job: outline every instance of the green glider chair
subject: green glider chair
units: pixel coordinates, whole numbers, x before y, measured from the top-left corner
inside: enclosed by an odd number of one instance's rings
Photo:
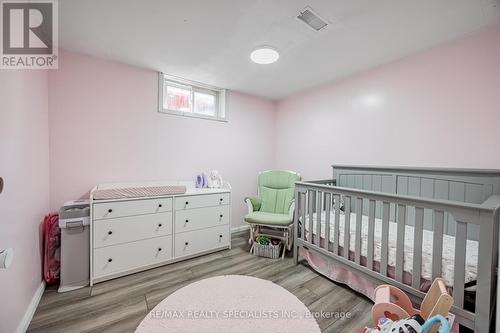
[[[293,243],[293,216],[295,207],[294,198],[294,194],[295,182],[301,179],[300,175],[294,171],[276,170],[268,170],[260,173],[258,179],[258,196],[244,198],[248,208],[248,213],[244,219],[250,226],[250,236],[249,243],[251,244],[254,239],[260,235],[279,239],[283,241],[286,249],[291,250]],[[283,257],[285,251],[283,249]]]

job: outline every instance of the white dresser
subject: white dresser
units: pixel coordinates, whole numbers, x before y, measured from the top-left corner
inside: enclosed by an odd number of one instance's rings
[[[91,194],[91,236],[90,285],[95,283],[215,251],[230,248],[231,189],[228,183],[223,189],[196,189],[193,182],[157,183],[111,184],[100,184],[93,190],[126,187],[172,185],[186,185],[187,189],[186,194],[161,197],[150,197],[129,199],[95,200]]]

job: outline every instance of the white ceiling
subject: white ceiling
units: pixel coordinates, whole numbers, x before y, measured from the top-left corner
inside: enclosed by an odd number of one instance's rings
[[[279,99],[326,82],[331,82],[339,79],[470,33],[480,28],[500,21],[500,0],[247,0],[85,0],[60,0],[60,46],[66,49],[148,68],[206,83],[273,99]],[[271,65],[256,65],[249,60],[249,53],[258,45],[272,45],[281,52],[280,61]],[[325,29],[316,33],[295,18],[299,11],[308,5],[332,24]]]

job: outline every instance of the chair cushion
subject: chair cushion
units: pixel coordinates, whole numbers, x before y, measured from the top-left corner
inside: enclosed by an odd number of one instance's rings
[[[288,214],[278,214],[259,211],[255,211],[245,216],[244,219],[247,223],[256,224],[277,225],[281,226],[285,226],[289,225],[293,222],[290,218]]]
[[[288,213],[289,208],[294,195],[294,189],[274,189],[260,186],[260,194],[262,201],[260,211],[271,213],[282,214]]]
[[[275,189],[285,189],[294,188],[295,182],[300,180],[300,176],[294,172],[283,170],[271,170],[263,172],[259,175],[259,186],[262,186]]]
[[[295,181],[301,180],[297,174],[288,171],[274,170],[261,173],[259,177],[259,190],[262,201],[261,206],[259,210],[263,212],[279,214],[287,214],[294,196]]]

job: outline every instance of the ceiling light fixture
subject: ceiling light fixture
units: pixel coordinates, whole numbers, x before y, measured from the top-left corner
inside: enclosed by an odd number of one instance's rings
[[[258,64],[270,64],[275,62],[279,59],[279,55],[278,51],[271,47],[267,46],[263,46],[256,48],[250,55],[250,59],[254,62]]]

